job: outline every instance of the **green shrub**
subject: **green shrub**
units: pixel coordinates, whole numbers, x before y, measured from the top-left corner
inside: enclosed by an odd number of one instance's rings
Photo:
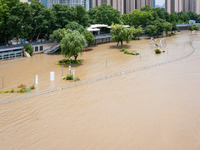
[[[73,75],[67,75],[66,78],[66,80],[73,80]]]
[[[23,89],[22,93],[26,93],[31,92],[31,88],[28,88],[24,90]]]
[[[33,85],[29,88],[32,90],[36,89],[35,88],[35,86]]]
[[[21,93],[21,90],[17,90],[17,93]]]
[[[132,52],[129,52],[127,49],[126,51],[125,49],[124,54],[132,55]]]
[[[70,60],[68,59],[62,59],[64,60],[60,60],[55,64],[60,65],[70,64]],[[71,64],[81,64],[83,61],[83,59],[79,59],[81,60],[78,60],[74,61],[76,60],[71,60]]]
[[[14,93],[15,92],[13,88],[10,92],[10,93]]]
[[[25,51],[28,52],[32,57],[33,52],[33,48],[30,44],[26,44],[24,47]]]
[[[181,30],[179,29],[176,31],[181,32]]]
[[[21,89],[20,90],[21,92],[25,90],[27,86],[22,84],[17,87]]]
[[[0,91],[0,94],[5,93],[2,91]]]
[[[7,90],[6,89],[5,93],[9,93],[11,91]]]
[[[140,53],[136,53],[136,55],[140,55]]]
[[[140,40],[140,38],[138,37],[133,37],[132,40]]]
[[[128,51],[126,50],[128,49],[124,48],[121,50],[119,51],[121,52]]]
[[[160,49],[156,49],[155,52],[155,54],[160,54],[161,52],[161,50]]]

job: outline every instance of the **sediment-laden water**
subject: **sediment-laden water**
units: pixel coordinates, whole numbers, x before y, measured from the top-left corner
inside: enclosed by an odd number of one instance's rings
[[[196,150],[200,148],[200,103],[199,99],[200,95],[200,37],[193,41],[195,52],[189,57],[183,60],[168,64],[128,74],[62,90],[9,103],[0,105],[0,149],[5,150],[9,150],[13,149],[20,150],[34,149],[49,150],[59,149],[80,150],[84,149],[93,150],[100,150],[104,149],[113,150],[131,149],[152,150]],[[188,41],[200,35],[190,36],[188,32],[183,32],[174,37],[166,38],[168,46],[168,52],[156,56],[153,51],[156,48],[150,47],[149,40],[145,39],[138,41],[133,41],[126,45],[129,50],[136,50],[142,54],[142,57],[138,56],[126,55],[120,52],[115,47],[115,43],[110,43],[96,46],[90,51],[83,53],[81,57],[84,61],[81,66],[71,66],[78,71],[76,75],[83,81],[135,68],[181,57],[193,51]],[[62,72],[62,67],[55,65],[57,60],[64,59],[60,54],[55,56],[39,54],[31,58],[20,61],[0,64],[0,76],[5,76],[5,88],[3,90],[15,88],[20,84],[32,85],[34,82],[34,75],[39,74],[39,84],[35,92],[71,84],[72,82],[61,80]],[[0,100],[6,99],[21,95],[17,94],[0,94]],[[53,83],[49,81],[49,72],[54,70],[56,79]],[[66,65],[64,69],[64,74],[70,73]]]

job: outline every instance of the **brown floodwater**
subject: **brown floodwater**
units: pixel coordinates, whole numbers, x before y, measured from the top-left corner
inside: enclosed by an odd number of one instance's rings
[[[71,68],[77,70],[76,76],[83,81],[143,66],[177,58],[186,55],[192,51],[190,44],[190,40],[197,37],[193,42],[195,52],[190,56],[180,61],[111,78],[46,94],[28,98],[5,104],[0,105],[0,150],[53,150],[57,149],[62,150],[131,150],[135,149],[140,150],[200,150],[200,55],[200,41],[199,34],[190,36],[189,31],[180,33],[173,37],[167,37],[168,51],[159,55],[155,55],[153,50],[156,48],[151,47],[149,39],[143,39],[139,41],[132,41],[125,46],[130,50],[136,50],[143,55],[139,56],[126,55],[122,53],[115,47],[115,43],[108,43],[92,47],[90,51],[84,53],[79,57],[85,61],[80,65],[73,65]],[[61,80],[62,74],[62,67],[54,64],[59,60],[64,58],[60,55],[50,55],[38,54],[29,59],[24,59],[20,61],[6,61],[0,62],[0,77],[5,77],[5,88],[1,88],[0,91],[16,89],[18,85],[22,83],[31,86],[34,82],[34,75],[39,74],[39,84],[34,92],[41,91],[74,83],[72,82]],[[2,100],[23,95],[24,94],[0,94],[0,99]],[[55,71],[55,81],[49,82],[49,72]],[[64,66],[64,75],[69,73],[68,66]]]

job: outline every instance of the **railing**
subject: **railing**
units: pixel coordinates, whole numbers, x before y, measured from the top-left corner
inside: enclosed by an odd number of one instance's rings
[[[23,57],[23,50],[16,50],[18,51],[6,52],[0,53],[0,60],[12,59],[13,58]]]
[[[7,45],[9,46],[3,45],[5,46],[0,46],[0,49],[11,48],[13,48],[21,46],[25,46],[26,44],[37,45],[52,43],[49,41],[44,41],[42,42],[37,42],[25,43],[13,45]]]

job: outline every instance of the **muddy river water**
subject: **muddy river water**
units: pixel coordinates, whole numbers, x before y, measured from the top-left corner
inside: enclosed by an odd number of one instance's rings
[[[91,50],[84,53],[79,57],[85,61],[80,65],[74,65],[71,67],[77,71],[76,76],[83,81],[143,66],[177,58],[186,55],[192,51],[190,41],[194,38],[193,45],[195,49],[194,53],[190,56],[180,61],[111,78],[49,93],[37,96],[31,97],[0,105],[0,150],[148,150],[200,150],[200,34],[191,36],[188,32],[181,32],[175,36],[166,38],[168,48],[165,53],[158,55],[154,55],[154,48],[150,46],[149,39],[143,39],[139,41],[132,41],[125,46],[130,50],[136,50],[142,54],[141,56],[126,55],[122,53],[115,47],[115,43],[109,43],[91,47]],[[21,83],[31,86],[34,82],[34,75],[38,73],[39,79],[39,84],[34,92],[38,92],[56,87],[60,87],[73,83],[71,82],[62,80],[62,67],[54,64],[59,60],[64,58],[60,55],[50,55],[38,54],[29,59],[25,59],[11,62],[9,61],[0,62],[0,76],[5,78],[5,87],[0,89],[0,91],[14,89]],[[0,94],[0,101],[23,95],[22,94]],[[49,82],[49,75],[50,71],[55,71],[55,81]],[[63,74],[69,73],[68,66],[64,66]]]

